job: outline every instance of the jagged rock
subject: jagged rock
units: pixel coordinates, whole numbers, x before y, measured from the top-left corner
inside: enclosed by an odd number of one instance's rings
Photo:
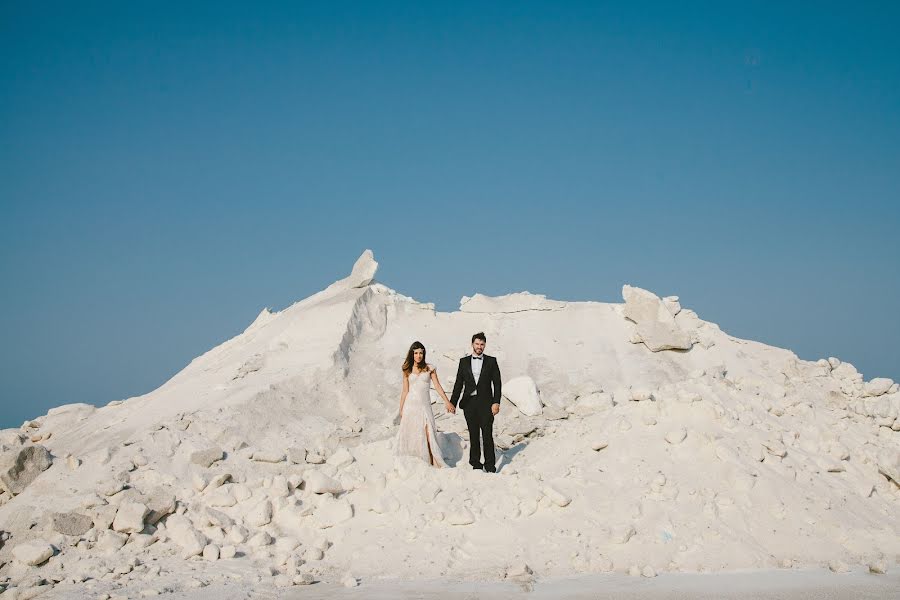
[[[230,481],[232,477],[230,473],[221,473],[212,477],[209,482],[204,489],[204,493],[208,493]]]
[[[196,530],[189,519],[181,515],[175,514],[168,516],[165,522],[168,535],[177,544],[182,548],[183,552],[182,556],[187,557],[193,556],[201,554],[206,546],[208,541],[205,535]]]
[[[128,502],[121,505],[112,524],[112,529],[122,533],[137,533],[143,530],[144,526],[144,519],[150,511],[145,504]]]
[[[298,464],[306,464],[307,449],[303,448],[292,447],[287,449],[287,458],[291,463]]]
[[[341,582],[344,587],[353,588],[358,586],[359,582],[356,577],[350,574],[346,574],[341,580]]]
[[[230,559],[235,557],[237,553],[237,548],[233,545],[224,545],[220,550],[220,559]]]
[[[625,285],[622,290],[622,294],[625,301],[624,316],[635,324],[637,337],[633,341],[642,342],[653,352],[670,349],[680,349],[687,350],[692,347],[691,334],[681,329],[677,324],[673,315],[661,300],[654,293],[635,287]]]
[[[365,287],[371,285],[378,268],[378,264],[375,260],[371,250],[366,249],[357,260],[354,264],[350,275],[330,285],[324,292],[335,292],[345,290]]]
[[[175,495],[169,487],[159,486],[152,489],[149,494],[145,497],[145,503],[149,511],[146,516],[146,523],[154,525],[166,516],[173,513],[176,508],[176,499]]]
[[[326,460],[324,456],[318,452],[307,452],[306,457],[306,461],[307,463],[316,465],[325,463]]]
[[[330,494],[339,494],[344,491],[340,483],[318,470],[313,470],[305,472],[305,490],[318,494],[332,493]]]
[[[6,491],[13,496],[19,494],[44,471],[52,465],[52,458],[49,452],[43,445],[30,445],[18,449],[14,448],[0,454],[0,488]]]
[[[648,565],[641,570],[641,576],[648,578],[652,578],[658,576],[655,570],[652,566]]]
[[[42,564],[54,555],[54,548],[49,544],[41,540],[36,540],[21,543],[14,547],[12,551],[14,558],[18,561],[30,566],[36,566]]]
[[[95,507],[89,511],[89,513],[94,523],[94,527],[100,529],[108,529],[111,525],[115,517],[117,511],[117,507],[109,504]]]
[[[128,539],[126,535],[106,529],[100,533],[94,548],[100,552],[107,555],[111,555],[117,552],[124,546]]]
[[[249,510],[245,517],[246,524],[256,527],[260,527],[271,522],[273,511],[271,502],[268,500],[264,500]]]
[[[93,520],[89,516],[72,512],[65,513],[53,513],[51,518],[53,530],[64,535],[71,536],[80,536],[84,534],[94,526]]]
[[[223,459],[224,457],[224,451],[220,448],[211,448],[199,451],[198,451],[191,454],[190,461],[192,464],[196,464],[208,468],[214,463]]]
[[[519,409],[521,413],[527,416],[536,416],[542,414],[542,402],[535,382],[529,376],[521,376],[512,379],[503,385],[503,396]]]
[[[228,515],[223,512],[210,508],[206,508],[205,513],[208,522],[214,526],[218,527],[224,530],[229,529],[234,526],[234,520]]]
[[[673,317],[679,314],[682,309],[679,300],[679,296],[668,296],[663,298],[662,297],[662,302],[672,315]]]
[[[888,378],[875,378],[865,384],[863,394],[864,396],[875,397],[883,395],[889,392],[889,391],[894,384],[893,380]]]

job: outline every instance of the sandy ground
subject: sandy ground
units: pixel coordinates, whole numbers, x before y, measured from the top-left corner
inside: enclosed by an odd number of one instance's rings
[[[496,600],[514,598],[533,600],[555,598],[587,599],[712,600],[869,600],[896,599],[900,590],[900,572],[874,576],[860,569],[846,574],[835,574],[825,570],[770,570],[699,574],[664,574],[652,579],[638,578],[621,575],[602,575],[538,581],[530,592],[508,583],[423,581],[417,582],[385,581],[366,581],[356,588],[347,588],[332,584],[318,584],[289,590],[257,592],[241,584],[231,586],[215,585],[190,593],[175,593],[167,597],[204,600],[271,599],[300,600],[343,599],[390,600],[398,599],[421,600]]]

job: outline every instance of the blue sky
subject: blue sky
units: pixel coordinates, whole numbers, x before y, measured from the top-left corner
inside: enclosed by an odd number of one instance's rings
[[[11,427],[64,402],[104,403],[154,390],[199,354],[240,332],[264,306],[280,309],[343,276],[364,247],[375,250],[381,282],[450,311],[462,295],[526,290],[564,299],[619,301],[623,282],[682,297],[682,303],[734,335],[789,348],[808,360],[833,355],[852,362],[867,376],[900,377],[900,268],[900,37],[900,9],[892,3],[430,3],[97,3],[3,3],[0,7],[0,356],[0,427]]]

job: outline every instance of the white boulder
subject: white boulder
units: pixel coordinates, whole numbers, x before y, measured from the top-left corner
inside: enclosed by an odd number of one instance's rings
[[[14,448],[0,454],[0,491],[4,490],[9,494],[14,496],[20,493],[35,479],[52,464],[52,458],[49,452],[43,445],[30,445],[22,448]]]
[[[339,494],[344,491],[341,484],[321,471],[315,470],[310,470],[305,473],[305,490],[318,494],[332,493],[330,494]]]
[[[625,285],[622,290],[622,294],[625,301],[624,316],[636,324],[636,336],[633,341],[642,342],[653,352],[670,349],[690,349],[692,345],[690,333],[681,329],[677,324],[672,312],[660,298],[651,292],[635,287]]]
[[[144,529],[144,519],[150,511],[147,506],[141,503],[126,502],[119,507],[112,525],[112,529],[121,533],[138,533]]]
[[[253,507],[248,511],[245,517],[245,520],[248,525],[255,527],[260,527],[266,525],[271,522],[273,511],[272,503],[268,500],[264,500]]]
[[[30,566],[36,566],[42,564],[54,555],[54,548],[47,542],[39,540],[32,541],[21,543],[13,548],[13,557],[18,561]]]
[[[542,404],[538,389],[534,381],[529,376],[521,376],[512,379],[503,385],[503,396],[519,409],[525,416],[536,416],[542,414]]]
[[[893,380],[889,378],[874,378],[865,384],[863,396],[880,396],[888,393],[894,384]]]
[[[172,540],[182,548],[184,558],[201,554],[206,546],[208,541],[205,535],[196,530],[190,520],[186,516],[176,514],[169,516],[166,520],[166,529],[169,536]]]

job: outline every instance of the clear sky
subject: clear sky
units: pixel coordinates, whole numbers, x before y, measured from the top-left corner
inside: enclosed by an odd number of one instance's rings
[[[461,295],[527,290],[563,299],[619,301],[624,282],[672,296],[734,335],[792,349],[806,360],[834,355],[852,362],[868,377],[900,375],[900,3],[616,2],[445,2],[235,2],[1,2],[0,16],[0,427],[13,427],[64,402],[105,402],[150,392],[204,351],[242,331],[263,307],[283,308],[345,275],[363,248],[372,248],[382,265],[378,280],[443,310],[456,309]]]

